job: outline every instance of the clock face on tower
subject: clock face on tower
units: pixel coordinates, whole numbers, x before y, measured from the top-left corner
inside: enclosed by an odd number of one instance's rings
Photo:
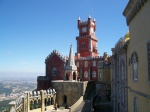
[[[82,33],[87,32],[87,27],[82,27]]]

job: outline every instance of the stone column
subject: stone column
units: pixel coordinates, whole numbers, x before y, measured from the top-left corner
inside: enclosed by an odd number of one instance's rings
[[[39,91],[41,92],[41,112],[44,112],[45,108],[45,104],[44,95],[44,91],[43,90]]]
[[[22,111],[25,112],[25,97],[22,97],[22,99],[23,107],[21,108],[23,108]]]
[[[29,92],[26,92],[27,96],[27,112],[31,111],[30,110],[30,105],[29,96]]]
[[[15,112],[16,110],[16,105],[15,101],[11,101],[9,104],[9,110],[10,112],[13,111]]]

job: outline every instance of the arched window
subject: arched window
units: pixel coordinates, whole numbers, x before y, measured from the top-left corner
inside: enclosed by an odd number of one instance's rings
[[[134,105],[133,103],[134,107],[134,112],[138,112],[138,101],[137,97],[134,97]]]
[[[86,70],[84,73],[84,77],[87,78],[88,76],[88,72]]]
[[[88,66],[88,62],[86,60],[84,63],[85,68],[86,67]]]
[[[134,81],[137,81],[138,79],[138,60],[137,53],[135,52],[133,53],[132,53],[131,57],[132,71],[132,76]]]
[[[123,60],[121,63],[121,77],[124,78],[125,76],[125,68]]]
[[[93,61],[93,66],[96,66],[96,61]]]
[[[52,75],[55,76],[57,75],[57,68],[55,67],[53,67],[52,71]]]
[[[82,48],[85,48],[86,46],[85,42],[82,42]]]
[[[96,72],[94,71],[93,70],[92,77],[96,77]]]

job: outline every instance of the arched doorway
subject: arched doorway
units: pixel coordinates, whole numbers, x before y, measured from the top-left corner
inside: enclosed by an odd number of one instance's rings
[[[76,80],[76,74],[77,73],[73,72],[73,80]]]
[[[66,104],[67,102],[67,96],[65,94],[63,97],[63,103]]]
[[[66,80],[69,80],[69,75],[70,74],[66,73]]]

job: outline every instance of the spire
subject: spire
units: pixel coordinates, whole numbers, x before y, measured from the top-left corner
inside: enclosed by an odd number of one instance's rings
[[[74,62],[73,52],[72,49],[72,45],[70,45],[70,51],[69,55],[68,64],[66,64],[70,66],[75,65]]]
[[[80,17],[77,19],[80,20]]]
[[[90,14],[88,17],[89,18],[91,18]]]
[[[69,56],[67,66],[66,64],[66,69],[73,70],[77,70],[77,67],[76,67],[73,54],[72,46],[71,44],[70,49]]]
[[[95,19],[95,17],[93,21],[97,21]]]

